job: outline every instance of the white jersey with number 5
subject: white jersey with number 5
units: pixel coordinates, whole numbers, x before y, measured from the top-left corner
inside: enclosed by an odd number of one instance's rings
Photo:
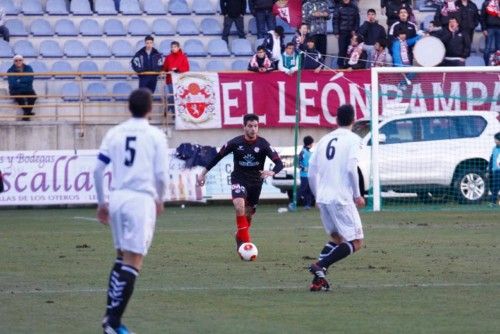
[[[352,172],[353,166],[356,171],[361,142],[361,138],[348,129],[342,128],[338,128],[325,136],[319,141],[310,159],[309,174],[309,179],[315,183],[310,185],[316,197],[316,202],[325,204],[334,203],[345,205],[353,202],[355,192],[360,190],[358,185],[353,185],[348,173]]]
[[[157,199],[158,195],[156,189],[156,185],[160,182],[167,185],[167,140],[165,134],[158,129],[150,125],[147,119],[141,118],[132,118],[110,129],[104,138],[99,151],[98,159],[107,164],[112,161],[112,177],[111,190],[128,190],[150,194],[153,198]]]

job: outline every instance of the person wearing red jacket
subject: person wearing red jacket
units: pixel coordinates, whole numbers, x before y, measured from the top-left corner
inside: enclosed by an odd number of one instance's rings
[[[189,64],[187,56],[183,52],[180,47],[180,43],[174,40],[171,44],[171,52],[165,59],[163,66],[163,71],[167,72],[166,79],[166,83],[168,91],[168,97],[169,111],[174,112],[173,104],[174,104],[173,92],[172,79],[171,72],[181,73],[189,71]]]

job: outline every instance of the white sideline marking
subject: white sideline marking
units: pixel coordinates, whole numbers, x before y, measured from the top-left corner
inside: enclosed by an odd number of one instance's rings
[[[412,283],[390,284],[362,284],[356,285],[344,284],[334,285],[332,290],[347,289],[378,289],[401,288],[438,288],[461,287],[499,287],[500,283],[457,283],[447,282],[441,283]],[[133,291],[150,292],[171,292],[194,291],[222,291],[226,290],[245,291],[258,291],[281,290],[308,290],[307,284],[302,285],[276,286],[240,286],[218,287],[166,287],[137,288]],[[11,294],[50,294],[83,293],[102,293],[108,290],[104,288],[74,288],[76,289],[44,290],[11,290],[9,289],[0,291],[0,294],[6,295]]]
[[[85,217],[76,216],[72,218],[75,220],[82,220],[95,222],[99,222],[99,220],[97,218]]]

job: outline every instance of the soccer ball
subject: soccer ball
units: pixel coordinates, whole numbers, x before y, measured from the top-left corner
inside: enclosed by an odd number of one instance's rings
[[[252,243],[250,242],[246,242],[248,243],[244,243],[239,247],[238,252],[242,260],[249,261],[254,261],[257,259],[258,251],[257,247]]]

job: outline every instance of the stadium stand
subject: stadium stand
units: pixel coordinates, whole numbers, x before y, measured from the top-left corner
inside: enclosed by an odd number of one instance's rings
[[[248,67],[248,61],[242,60],[235,60],[231,65],[231,70],[236,71],[246,71]]]
[[[168,20],[164,18],[157,18],[159,19],[155,19],[152,23],[152,27],[153,33],[157,36],[172,36],[176,34],[175,29],[171,22]]]
[[[125,40],[117,40],[112,43],[111,50],[112,54],[116,57],[126,57],[128,58],[133,56],[134,54],[132,47],[129,41]]]
[[[113,97],[116,101],[126,101],[128,98],[128,96],[132,90],[132,88],[129,83],[123,82],[118,82],[113,85],[112,93]]]
[[[216,19],[212,18],[205,18],[201,21],[200,26],[200,31],[205,35],[218,35],[218,36],[222,35],[222,27],[221,25]]]
[[[213,39],[209,41],[208,46],[208,54],[211,56],[230,56],[230,53],[227,44],[224,40],[220,39]]]
[[[125,30],[124,25],[121,20],[115,19],[107,19],[104,23],[104,33],[108,36],[123,36],[127,35],[127,31]]]
[[[141,15],[142,13],[138,0],[121,0],[120,5],[120,12],[124,15]]]
[[[129,21],[128,27],[128,31],[129,35],[134,36],[141,36],[143,37],[152,34],[152,31],[148,24],[145,20],[135,18],[130,21]]]
[[[56,22],[55,27],[55,33],[59,36],[78,36],[79,33],[73,21],[68,19],[61,19]]]
[[[89,60],[86,60],[79,63],[77,71],[80,72],[98,72],[99,70],[97,64],[93,61]],[[85,79],[98,79],[102,76],[98,75],[94,75],[88,74],[90,75],[83,75],[82,78]]]
[[[18,7],[16,6],[12,0],[0,0],[0,5],[5,11],[7,15],[18,15],[19,11]]]
[[[70,12],[74,15],[92,15],[92,12],[88,0],[80,0],[76,1],[71,1],[70,4]]]
[[[190,70],[195,72],[197,71],[201,71],[203,70],[199,63],[198,62],[193,60],[189,60],[189,62]]]
[[[195,57],[202,57],[207,56],[207,51],[206,53],[205,48],[201,41],[197,39],[188,39],[184,44],[183,50],[188,56]]]
[[[19,40],[14,43],[13,50],[15,54],[19,54],[24,56],[26,58],[34,58],[38,57],[38,50],[35,49],[30,41],[26,40]]]
[[[195,22],[190,18],[182,18],[177,21],[177,25],[176,30],[179,35],[184,36],[198,35],[199,31],[197,27]]]
[[[79,101],[80,99],[80,89],[79,85],[73,82],[69,82],[67,83],[66,83],[62,86],[61,91],[62,99],[65,101]]]
[[[53,36],[54,34],[54,30],[48,21],[44,19],[36,19],[31,23],[30,27],[30,31],[33,36]]]
[[[22,21],[18,19],[9,19],[11,20],[6,20],[5,25],[9,30],[11,37],[27,37],[29,34],[24,25]]]
[[[248,56],[253,55],[253,52],[251,44],[247,39],[233,39],[231,42],[231,49],[232,53],[236,56]]]
[[[64,54],[68,57],[73,57],[77,58],[79,57],[83,58],[87,57],[88,54],[86,49],[82,42],[78,40],[69,40],[64,43],[63,51],[64,49]]]
[[[206,0],[193,0],[192,6],[192,10],[195,14],[200,15],[212,15],[216,13],[216,9],[215,8],[211,2]]]
[[[40,0],[23,0],[21,7],[21,12],[25,15],[43,15],[44,12]]]
[[[9,43],[3,40],[0,40],[0,57],[3,58],[10,58],[14,55],[11,47]]]
[[[89,84],[88,85],[86,89],[85,94],[85,95],[89,101],[110,101],[111,99],[107,87],[101,82],[93,82]]]
[[[107,43],[100,39],[98,40],[93,40],[89,42],[88,47],[88,54],[92,57],[106,57],[108,58],[112,56],[111,52],[108,47]]]
[[[65,0],[47,0],[46,5],[46,12],[50,15],[68,15],[68,12]]]
[[[190,15],[191,11],[186,1],[184,0],[170,0],[168,6],[168,12],[172,14],[173,15]]]
[[[72,66],[68,61],[64,60],[62,60],[54,62],[50,70],[52,72],[57,72],[61,73],[74,72],[74,70]],[[56,80],[57,78],[61,79],[68,78],[66,79],[74,78],[74,76],[59,75],[55,75]]]
[[[167,11],[163,2],[156,0],[144,0],[143,7],[144,5],[144,11],[149,15],[166,15]]]
[[[209,71],[219,72],[222,71],[226,71],[227,69],[224,62],[223,62],[219,60],[211,60],[213,61],[209,61],[206,65],[206,70]]]
[[[32,68],[34,72],[39,73],[45,73],[49,71],[47,66],[46,63],[38,60],[34,60],[34,61],[29,62],[29,64]],[[37,80],[46,79],[50,78],[50,76],[37,76],[33,79]]]
[[[98,15],[116,15],[117,13],[114,2],[113,0],[99,0],[95,2],[95,10]]]
[[[158,51],[164,55],[168,55],[170,52],[171,48],[171,44],[172,40],[166,39],[168,40],[162,40],[160,44],[159,43]]]
[[[123,66],[121,62],[116,61],[112,60],[105,63],[102,70],[107,73],[116,72],[126,72],[130,70],[128,69],[127,69]],[[108,73],[107,78],[112,79],[126,79],[128,75],[120,74],[109,74]]]
[[[47,58],[62,58],[64,54],[63,51],[60,46],[59,43],[54,40],[43,40],[40,44],[39,48],[39,52],[42,57]]]
[[[97,20],[93,19],[85,19],[80,22],[79,28],[81,37],[82,36],[101,36],[103,35],[103,31]]]

